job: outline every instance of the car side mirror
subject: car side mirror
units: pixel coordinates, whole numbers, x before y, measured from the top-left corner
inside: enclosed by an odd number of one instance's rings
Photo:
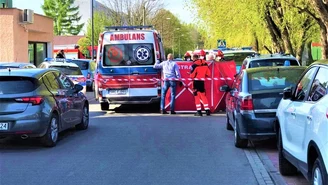
[[[79,92],[83,90],[83,86],[79,84],[75,84],[74,87],[74,89],[75,93]]]
[[[227,92],[231,90],[231,89],[228,85],[224,85],[220,87],[220,91],[223,92]]]
[[[292,97],[292,87],[286,87],[283,91],[283,99],[287,100],[285,99],[291,99]]]

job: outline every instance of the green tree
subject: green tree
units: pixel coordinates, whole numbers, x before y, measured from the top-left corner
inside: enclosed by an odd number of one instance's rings
[[[81,24],[77,23],[81,20],[81,16],[79,16],[79,7],[77,6],[73,6],[75,0],[44,0],[44,4],[41,7],[43,10],[46,16],[51,17],[54,21],[54,31],[55,35],[78,35],[83,27],[84,23]]]
[[[306,6],[307,0],[264,0],[260,1],[256,0],[220,0],[220,6],[216,6],[217,2],[212,0],[192,0],[191,7],[196,9],[200,21],[199,22],[205,32],[203,32],[206,47],[216,47],[217,39],[222,38],[226,39],[229,47],[237,47],[250,45],[260,52],[287,52],[292,54],[300,59],[305,48],[311,40],[318,37],[317,31],[318,29],[313,18],[308,15],[300,14],[299,10],[293,6]],[[212,7],[216,7],[214,12]]]
[[[105,31],[105,27],[107,26],[111,26],[113,22],[107,15],[106,13],[102,12],[95,12],[94,15],[94,39],[93,44],[96,45],[98,44],[98,38],[99,34]],[[87,39],[89,39],[90,46],[91,44],[92,32],[92,28],[91,19],[89,19],[87,25],[87,29],[86,33]]]
[[[79,51],[86,56],[89,54],[88,46],[90,46],[90,40],[88,38],[84,37],[80,39],[79,38],[77,45],[78,43],[79,49]]]
[[[172,53],[176,57],[182,57],[186,51],[190,50],[194,50],[197,45],[199,45],[199,38],[200,34],[198,32],[196,27],[190,24],[190,25],[186,24],[182,24],[178,18],[173,14],[169,11],[164,9],[160,9],[152,18],[151,24],[155,26],[156,30],[159,31],[163,40],[165,51],[165,53]]]

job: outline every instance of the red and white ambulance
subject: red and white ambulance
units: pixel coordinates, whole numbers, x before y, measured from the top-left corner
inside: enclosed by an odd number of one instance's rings
[[[122,27],[106,27],[106,31],[100,34],[97,55],[97,68],[95,76],[95,97],[100,103],[102,110],[109,110],[109,104],[143,104],[156,103],[160,101],[161,83],[159,80],[162,72],[153,68],[154,63],[158,60],[163,61],[165,57],[164,50],[161,38],[158,32],[151,26],[124,26]]]

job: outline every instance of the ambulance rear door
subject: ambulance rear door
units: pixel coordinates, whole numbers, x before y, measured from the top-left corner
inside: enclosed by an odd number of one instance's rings
[[[130,84],[129,95],[132,97],[154,97],[158,96],[158,84],[160,84],[157,79],[159,79],[160,75],[159,70],[152,68],[156,60],[156,48],[154,35],[154,31],[143,31],[142,36],[143,40],[136,41],[134,40],[130,40],[130,48],[129,48],[131,52],[129,52],[130,56],[131,63],[130,72]]]
[[[152,69],[155,62],[154,39],[151,31],[124,30],[126,31],[112,32],[104,36],[104,49],[103,69],[105,73],[109,75],[112,80],[109,81],[108,87],[109,91],[108,94],[112,97],[138,97],[142,96],[149,97],[158,95],[157,86],[158,70]]]

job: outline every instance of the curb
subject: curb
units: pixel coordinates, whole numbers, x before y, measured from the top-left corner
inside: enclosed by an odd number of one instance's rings
[[[250,164],[255,177],[257,182],[258,182],[258,185],[273,185],[275,184],[273,180],[268,172],[265,167],[265,166],[261,160],[255,149],[252,146],[251,148],[245,149],[244,148],[244,152]]]
[[[253,144],[252,142],[251,144],[253,147],[254,151],[255,151],[262,162],[266,170],[269,174],[271,178],[274,182],[277,185],[287,185],[286,181],[284,179],[281,175],[279,171],[273,164],[265,152],[259,149],[256,149]]]

